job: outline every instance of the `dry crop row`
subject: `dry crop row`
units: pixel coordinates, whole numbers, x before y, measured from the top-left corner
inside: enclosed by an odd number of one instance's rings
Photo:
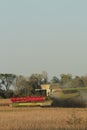
[[[50,130],[67,129],[74,129],[78,130],[83,129],[81,130],[87,129],[87,108],[35,108],[37,107],[31,108],[16,108],[4,107],[0,107],[0,130]]]

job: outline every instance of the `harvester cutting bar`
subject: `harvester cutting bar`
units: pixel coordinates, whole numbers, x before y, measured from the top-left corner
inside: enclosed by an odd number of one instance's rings
[[[44,97],[33,97],[27,96],[29,97],[15,97],[11,98],[11,101],[14,102],[43,102],[47,99]]]

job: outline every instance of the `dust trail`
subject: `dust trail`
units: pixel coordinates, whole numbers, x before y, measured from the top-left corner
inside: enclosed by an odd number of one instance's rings
[[[87,107],[87,90],[78,90],[78,96],[73,97],[69,99],[61,99],[61,97],[54,95],[51,96],[51,98],[53,101],[53,102],[52,106],[55,107]]]
[[[87,90],[79,90],[79,93],[81,102],[86,103],[87,103]]]

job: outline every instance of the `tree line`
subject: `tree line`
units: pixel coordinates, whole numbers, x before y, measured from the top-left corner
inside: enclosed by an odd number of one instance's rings
[[[31,76],[27,77],[26,77],[22,75],[18,75],[20,76],[13,74],[0,74],[0,98],[9,98],[15,96],[24,96],[35,95],[35,89],[40,89],[42,83],[43,84],[53,84],[57,83],[60,84],[61,88],[68,88],[73,87],[71,88],[82,87],[87,87],[87,75],[83,76],[76,76],[74,77],[70,74],[61,74],[59,79],[57,76],[53,76],[51,80],[49,82],[48,77],[48,76],[47,72],[44,71],[43,73],[39,74],[32,74]]]

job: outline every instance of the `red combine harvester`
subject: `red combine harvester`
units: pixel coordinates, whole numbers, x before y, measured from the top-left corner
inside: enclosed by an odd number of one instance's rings
[[[15,97],[11,98],[11,102],[13,102],[9,105],[15,107],[19,107],[32,106],[30,107],[35,106],[40,106],[44,107],[47,106],[51,106],[52,102],[52,100],[48,99],[46,98],[48,97],[40,96],[30,96],[26,97]]]
[[[46,96],[29,96],[25,97],[15,97],[11,98],[11,102],[13,102],[9,105],[15,107],[19,107],[24,106],[22,107],[29,106],[51,106],[52,102],[52,100],[51,100]]]

